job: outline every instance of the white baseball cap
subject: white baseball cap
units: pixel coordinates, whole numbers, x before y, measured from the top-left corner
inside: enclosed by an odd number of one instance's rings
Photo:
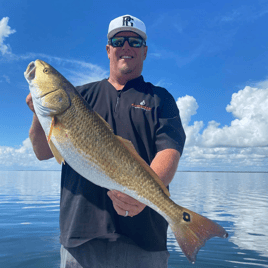
[[[147,37],[146,33],[146,29],[145,25],[142,21],[135,17],[130,15],[126,15],[116,18],[110,22],[108,30],[108,36],[107,34],[108,39],[112,38],[113,36],[119,32],[126,31],[131,31],[136,33],[139,35],[146,41]]]

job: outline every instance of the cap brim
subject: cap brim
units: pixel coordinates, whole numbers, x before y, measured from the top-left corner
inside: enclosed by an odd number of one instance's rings
[[[113,36],[120,32],[127,31],[134,32],[141,36],[146,42],[147,36],[145,33],[138,29],[133,27],[120,27],[118,28],[117,28],[109,32],[107,36],[109,40],[110,38],[114,37]]]

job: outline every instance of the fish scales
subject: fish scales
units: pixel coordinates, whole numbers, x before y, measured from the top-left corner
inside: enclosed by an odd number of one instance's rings
[[[51,66],[43,61],[37,60],[28,65],[25,75],[26,80],[28,81],[36,114],[48,138],[49,145],[55,157],[59,163],[65,160],[72,168],[86,179],[102,187],[109,189],[116,189],[129,195],[154,209],[168,221],[177,241],[183,252],[190,262],[195,262],[197,253],[207,240],[215,236],[226,238],[228,234],[220,225],[196,213],[178,205],[170,199],[168,191],[158,177],[137,153],[131,143],[115,135],[108,124],[96,113],[92,110],[75,89],[64,77]]]
[[[73,106],[58,117],[57,121],[61,122],[59,128],[61,127],[66,133],[77,150],[85,151],[89,166],[92,162],[95,164],[109,177],[122,186],[121,191],[125,187],[136,192],[136,200],[141,198],[148,199],[159,208],[164,213],[168,213],[164,209],[170,207],[164,204],[171,201],[170,199],[166,197],[156,181],[148,175],[139,163],[129,152],[116,137],[103,121],[96,113],[85,108],[82,101],[78,96],[74,96],[72,99]],[[54,128],[57,129],[57,123]],[[57,137],[56,131],[54,136]],[[150,188],[146,186],[150,184]],[[159,196],[155,194],[158,192]],[[74,152],[71,153],[75,156]]]

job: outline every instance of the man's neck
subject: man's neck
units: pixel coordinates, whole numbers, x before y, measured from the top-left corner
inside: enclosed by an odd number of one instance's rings
[[[112,84],[117,91],[122,90],[127,82],[128,81],[121,81],[115,80],[110,77],[109,76],[108,82]]]
[[[117,78],[109,77],[108,82],[112,84],[117,91],[122,90],[127,83],[127,82],[136,78],[138,77],[131,78],[133,77],[123,77]]]

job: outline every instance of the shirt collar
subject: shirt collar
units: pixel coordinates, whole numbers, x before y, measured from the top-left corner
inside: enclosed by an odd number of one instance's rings
[[[135,88],[139,86],[140,84],[144,82],[143,76],[141,74],[140,76],[127,82],[123,89],[123,91],[125,91],[131,88]]]
[[[144,84],[144,79],[142,75],[140,75],[140,76],[127,82],[122,90],[117,91],[117,92],[121,92],[126,91],[129,89],[134,88],[139,88],[139,87],[143,82]],[[103,79],[105,80],[112,86],[108,81],[108,79]]]

